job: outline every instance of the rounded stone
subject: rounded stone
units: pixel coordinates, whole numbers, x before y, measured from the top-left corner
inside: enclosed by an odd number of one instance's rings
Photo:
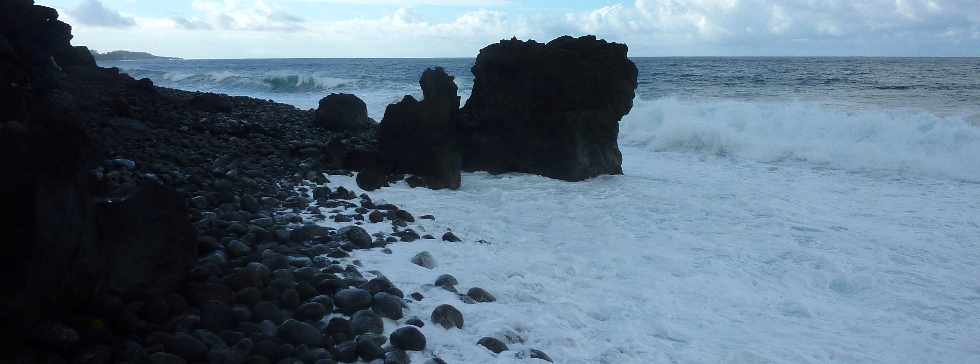
[[[320,346],[323,340],[320,331],[315,327],[300,321],[291,319],[286,321],[278,327],[277,336],[280,338],[296,345]]]
[[[365,333],[382,334],[384,326],[383,321],[379,315],[369,310],[361,310],[354,314],[351,319],[351,328],[354,335],[367,334]]]
[[[384,292],[378,292],[373,297],[372,310],[383,317],[389,318],[395,320],[400,320],[403,316],[402,304],[401,299],[391,294]]]
[[[390,341],[393,346],[400,349],[408,351],[421,351],[425,349],[426,345],[426,339],[420,330],[414,326],[407,326],[394,330],[390,336]]]
[[[438,277],[435,281],[435,285],[440,287],[447,288],[452,288],[458,284],[458,280],[453,276],[449,274],[443,274]]]
[[[307,321],[318,321],[322,320],[327,313],[326,308],[322,304],[314,302],[310,302],[301,305],[295,310],[294,317],[300,320]]]
[[[360,310],[370,308],[372,304],[372,296],[370,292],[366,290],[357,288],[349,288],[347,289],[342,289],[334,295],[334,303],[336,306],[337,310],[345,314],[349,315]]]
[[[477,287],[470,288],[467,293],[467,296],[478,302],[483,302],[483,303],[496,301],[496,298],[491,294],[485,290],[481,288]]]
[[[443,304],[434,309],[431,315],[431,319],[434,323],[438,324],[446,329],[455,328],[462,329],[464,325],[464,319],[462,314],[459,310],[452,306],[447,304]]]
[[[428,251],[424,251],[415,255],[410,261],[415,264],[426,268],[431,269],[435,268],[436,264],[434,257]]]
[[[489,337],[483,337],[476,343],[486,348],[492,352],[499,354],[501,352],[509,350],[506,344],[499,340],[495,338]]]

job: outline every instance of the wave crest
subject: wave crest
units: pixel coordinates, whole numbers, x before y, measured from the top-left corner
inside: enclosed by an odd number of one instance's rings
[[[692,101],[667,98],[640,102],[623,121],[620,144],[661,152],[687,152],[748,159],[764,162],[798,161],[830,168],[858,171],[881,171],[929,175],[980,183],[980,129],[962,117],[944,117],[925,112],[844,111],[814,103],[795,102],[779,103],[736,101]]]

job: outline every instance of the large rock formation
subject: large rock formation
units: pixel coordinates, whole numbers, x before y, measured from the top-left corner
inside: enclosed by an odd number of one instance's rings
[[[160,186],[148,178],[118,165],[108,169],[102,167],[102,148],[86,130],[81,120],[80,95],[70,77],[76,74],[100,73],[87,49],[70,45],[70,26],[57,20],[59,14],[53,9],[35,5],[29,0],[13,0],[0,3],[0,117],[0,161],[6,172],[0,182],[0,197],[4,219],[0,220],[0,238],[4,243],[6,274],[0,276],[1,293],[0,318],[4,332],[16,332],[0,345],[0,352],[18,348],[30,336],[22,334],[41,319],[58,319],[70,315],[103,293],[134,294],[153,294],[173,290],[196,259],[196,244],[183,200],[174,190]],[[105,177],[127,175],[111,182]]]
[[[441,68],[427,69],[422,75],[420,81],[423,92],[423,101],[418,101],[411,96],[405,96],[402,101],[388,106],[379,129],[379,147],[384,166],[389,173],[410,173],[422,177],[428,187],[438,189],[442,188],[459,189],[461,181],[461,170],[462,156],[455,140],[456,126],[456,117],[459,109],[460,101],[454,79]]]
[[[565,36],[544,44],[514,39],[491,45],[481,50],[472,71],[475,77],[473,91],[462,112],[459,124],[460,144],[463,148],[464,170],[485,170],[493,173],[512,172],[532,173],[565,180],[577,181],[603,174],[621,174],[622,157],[617,145],[619,120],[630,111],[637,83],[637,68],[627,57],[627,46],[597,39],[593,36],[574,38]]]

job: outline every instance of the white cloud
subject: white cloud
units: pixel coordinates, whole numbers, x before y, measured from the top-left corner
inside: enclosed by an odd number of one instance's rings
[[[85,0],[75,8],[68,13],[78,23],[91,26],[118,28],[130,27],[135,25],[135,20],[131,17],[125,16],[117,11],[106,8],[99,0]]]
[[[189,18],[174,18],[176,24],[186,29],[216,29],[258,31],[297,31],[303,29],[303,19],[268,4],[263,0],[242,1],[238,0],[194,0],[191,7],[200,13],[201,17]]]
[[[476,7],[499,6],[510,4],[511,0],[299,0],[306,2],[315,2],[339,4],[364,5],[396,5],[404,7],[423,5],[448,6],[467,7],[478,6]]]
[[[887,46],[890,42],[896,51],[909,45],[895,43],[902,41],[923,44],[942,38],[963,40],[980,28],[980,1],[970,0],[864,0],[860,1],[840,0],[636,0],[631,3],[624,3],[603,7],[590,12],[571,14],[566,17],[579,25],[581,30],[639,45],[639,48],[672,47],[699,48],[740,47],[745,48],[770,49],[775,45],[823,44],[830,39],[840,40],[840,49],[862,42],[879,47]]]
[[[485,45],[513,37],[546,41],[565,34],[576,35],[595,34],[601,38],[629,44],[633,56],[660,55],[977,55],[980,50],[980,0],[627,0],[587,11],[554,10],[529,12],[515,6],[458,12],[455,17],[445,21],[436,21],[405,6],[384,15],[333,21],[305,20],[286,12],[269,0],[195,0],[192,7],[196,13],[182,18],[135,18],[138,31],[109,35],[106,29],[76,27],[82,45],[98,37],[100,43],[129,41],[167,48],[156,53],[188,57],[405,57],[472,56]],[[446,0],[410,0],[410,4],[450,2]],[[503,3],[495,0],[463,0],[468,3]],[[295,6],[289,9],[300,13],[303,7]],[[366,3],[389,2],[385,0],[366,0]]]

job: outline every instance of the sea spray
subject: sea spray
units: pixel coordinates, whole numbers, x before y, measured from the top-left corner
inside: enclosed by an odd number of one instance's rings
[[[641,147],[652,151],[694,153],[767,162],[802,162],[825,168],[872,172],[893,172],[949,178],[974,182],[980,181],[980,128],[967,122],[966,116],[939,116],[926,112],[868,110],[844,111],[811,102],[776,102],[717,100],[681,100],[674,97],[652,100],[640,100],[623,122],[620,135],[621,145]]]

